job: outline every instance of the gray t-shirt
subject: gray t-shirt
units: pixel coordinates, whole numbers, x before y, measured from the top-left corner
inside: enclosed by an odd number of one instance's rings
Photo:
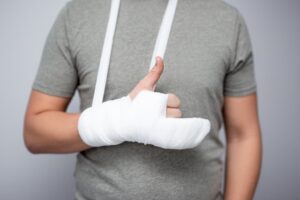
[[[76,182],[76,199],[125,200],[150,199],[173,200],[200,200],[223,199],[221,184],[223,176],[223,167],[222,156],[224,152],[224,145],[219,137],[219,131],[223,123],[222,109],[224,96],[240,96],[247,95],[256,91],[253,56],[250,38],[244,18],[236,8],[220,0],[179,0],[172,27],[164,59],[165,69],[156,87],[156,91],[166,93],[174,93],[180,98],[183,117],[201,117],[209,119],[212,124],[212,129],[200,145],[193,149],[181,150],[164,149],[150,145],[127,142],[117,145],[94,148],[78,153],[76,168],[74,174]],[[77,88],[80,96],[80,111],[91,106],[99,63],[111,4],[111,0],[72,0],[61,10],[48,35],[41,60],[40,66],[33,84],[33,89],[55,96],[72,97]],[[115,99],[127,95],[138,82],[147,74],[156,38],[168,0],[121,0],[120,9],[116,29],[104,97],[104,101]]]

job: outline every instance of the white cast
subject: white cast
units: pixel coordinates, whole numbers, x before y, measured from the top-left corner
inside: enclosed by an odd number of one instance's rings
[[[115,100],[111,100],[87,109],[80,115],[78,128],[80,135],[84,142],[91,146],[100,147],[98,146],[116,145],[126,141],[142,143],[146,145],[148,144],[167,149],[187,149],[196,147],[210,131],[210,124],[209,120],[201,118],[167,118],[166,113],[168,94],[145,90],[141,90],[132,101],[128,95]]]

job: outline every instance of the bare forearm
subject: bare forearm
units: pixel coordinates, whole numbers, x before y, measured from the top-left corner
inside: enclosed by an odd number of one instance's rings
[[[79,115],[78,113],[67,113],[59,111],[47,111],[28,117],[25,122],[24,135],[25,142],[29,150],[33,153],[71,153],[80,151],[90,148],[81,139],[78,133],[77,126]]]
[[[256,134],[252,132],[251,134],[236,134],[239,135],[252,135],[251,137],[243,138],[235,139],[237,138],[230,138],[227,142],[226,170],[225,173],[225,200],[249,200],[253,199],[260,172],[262,152],[262,148],[261,141],[259,132]]]

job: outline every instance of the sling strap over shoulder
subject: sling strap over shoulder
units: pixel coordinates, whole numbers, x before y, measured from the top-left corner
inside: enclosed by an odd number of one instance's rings
[[[119,11],[120,4],[120,0],[112,0],[111,3],[110,13],[107,26],[104,42],[102,50],[100,62],[98,70],[96,84],[93,99],[92,106],[103,103],[103,99],[106,82],[108,72],[111,53],[113,42],[114,35]],[[174,17],[178,0],[169,0],[161,23],[158,35],[156,41],[152,56],[150,63],[149,72],[155,63],[155,56],[159,56],[163,58],[166,48],[170,32]]]

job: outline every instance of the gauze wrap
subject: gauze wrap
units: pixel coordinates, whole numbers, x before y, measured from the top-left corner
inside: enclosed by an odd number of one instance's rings
[[[79,134],[84,142],[91,146],[97,146],[116,145],[126,141],[148,144],[167,149],[186,149],[196,147],[204,138],[209,132],[211,126],[209,120],[202,118],[171,118],[166,116],[168,94],[167,94],[145,90],[141,90],[132,101],[128,95],[118,99],[107,101],[101,104],[85,109],[79,119],[78,126]]]

